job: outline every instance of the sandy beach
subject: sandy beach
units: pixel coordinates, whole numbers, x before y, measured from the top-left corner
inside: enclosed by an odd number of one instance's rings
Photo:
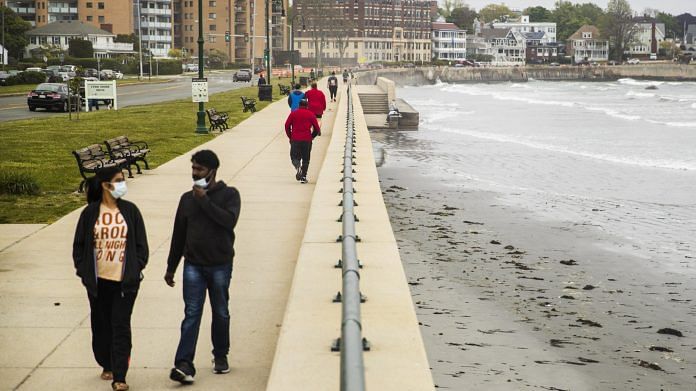
[[[663,270],[660,265],[621,250],[631,244],[610,235],[595,226],[543,219],[529,212],[497,201],[495,193],[473,190],[462,184],[428,176],[420,165],[382,155],[379,172],[383,192],[408,278],[437,389],[524,390],[696,390],[696,328],[693,321],[696,312],[693,274],[677,273]],[[391,136],[373,134],[376,141]]]

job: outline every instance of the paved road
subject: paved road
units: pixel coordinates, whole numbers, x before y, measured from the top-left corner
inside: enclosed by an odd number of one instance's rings
[[[172,82],[159,84],[126,85],[118,88],[118,100],[119,108],[128,106],[149,104],[191,97],[191,76],[186,75],[175,78]],[[6,121],[31,118],[43,118],[58,115],[68,115],[65,113],[53,112],[39,109],[35,112],[29,112],[25,96],[0,97],[0,121]],[[248,86],[251,84],[244,82],[232,82],[232,73],[227,72],[208,75],[210,94]]]

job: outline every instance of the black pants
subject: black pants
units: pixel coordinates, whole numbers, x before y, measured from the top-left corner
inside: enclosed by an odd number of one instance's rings
[[[137,294],[133,292],[121,293],[121,283],[102,279],[98,279],[98,297],[88,295],[91,309],[92,346],[96,361],[104,370],[113,372],[113,382],[125,382],[126,374],[128,370],[132,345],[131,340],[131,315]]]
[[[329,86],[330,95],[330,99],[332,99],[332,100],[336,98],[338,86]]]
[[[291,144],[290,153],[291,161],[294,167],[301,167],[302,177],[306,177],[308,170],[309,165],[312,146],[312,141],[292,141]]]

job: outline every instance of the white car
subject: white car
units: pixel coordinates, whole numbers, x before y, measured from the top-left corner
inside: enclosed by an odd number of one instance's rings
[[[124,74],[119,71],[113,71],[113,73],[112,74],[114,79],[123,79]]]
[[[628,60],[627,59],[627,64],[634,65],[636,65],[640,63],[640,60],[636,58],[632,58]]]

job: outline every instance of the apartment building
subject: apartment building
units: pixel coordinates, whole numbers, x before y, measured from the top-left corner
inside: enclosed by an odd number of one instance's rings
[[[29,22],[34,27],[39,27],[56,21],[82,21],[101,29],[116,34],[130,34],[134,31],[132,5],[132,0],[24,0],[0,0],[0,4],[4,4],[15,12],[23,19]]]
[[[462,30],[453,23],[437,22],[432,23],[432,58],[438,60],[462,60],[466,59],[467,49],[467,37],[466,30]]]
[[[379,61],[391,62],[400,61],[430,61],[432,48],[431,35],[431,19],[434,2],[429,0],[356,0],[352,1],[336,0],[328,0],[323,7],[330,7],[329,11],[318,9],[317,1],[308,0],[295,0],[295,13],[306,17],[307,31],[296,30],[295,47],[305,63],[313,63],[316,56],[316,46],[314,37],[323,36],[324,45],[320,48],[324,63],[335,64],[361,64]],[[341,60],[341,45],[345,49]],[[326,17],[327,13],[334,17]]]
[[[155,57],[167,57],[169,50],[173,48],[173,0],[135,0],[133,16],[135,21],[135,29],[136,35],[140,29],[140,34],[143,49],[147,49]],[[138,11],[138,5],[140,5],[140,9]]]
[[[203,32],[206,50],[215,49],[225,53],[231,62],[262,64],[265,45],[265,12],[266,0],[204,0],[203,5]],[[197,55],[198,23],[198,0],[175,0],[173,16],[174,22],[174,45],[179,48],[183,48],[191,55]],[[285,15],[289,7],[288,0],[277,1],[269,0],[272,51],[287,50],[287,19]],[[225,40],[225,35],[229,30],[230,34],[229,42]]]

